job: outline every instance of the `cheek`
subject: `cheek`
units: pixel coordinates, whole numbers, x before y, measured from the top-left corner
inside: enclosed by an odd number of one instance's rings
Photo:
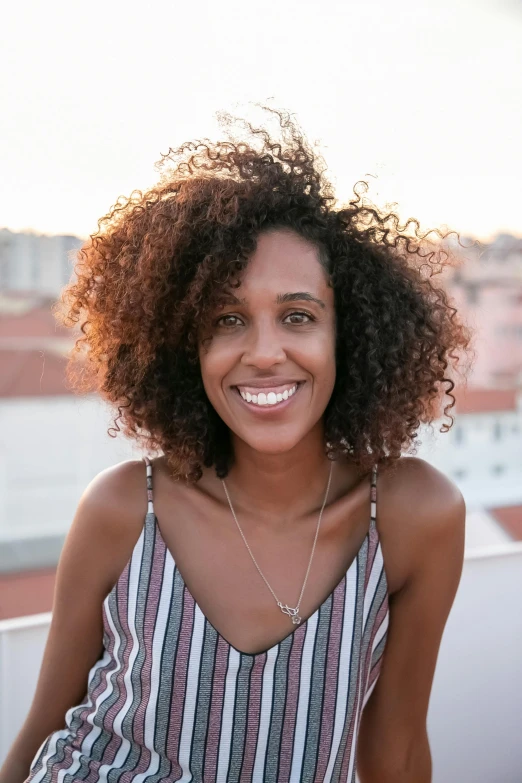
[[[201,375],[205,389],[209,398],[214,398],[218,395],[221,388],[223,379],[227,374],[230,369],[230,360],[226,352],[220,351],[218,345],[209,344],[206,348],[200,350],[199,358]]]
[[[323,382],[327,383],[336,372],[336,358],[335,341],[332,335],[323,335],[312,345],[310,343],[302,353],[302,361],[310,370],[319,382]]]

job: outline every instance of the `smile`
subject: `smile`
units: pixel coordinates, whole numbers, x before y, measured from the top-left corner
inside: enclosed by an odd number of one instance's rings
[[[294,395],[298,389],[299,383],[294,384],[260,390],[253,394],[253,389],[249,391],[245,388],[240,387],[236,387],[239,394],[246,403],[253,407],[272,407],[281,405]]]

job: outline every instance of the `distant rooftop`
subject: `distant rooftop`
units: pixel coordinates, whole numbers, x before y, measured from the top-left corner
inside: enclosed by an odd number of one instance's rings
[[[66,387],[65,376],[66,358],[60,353],[48,348],[44,350],[33,349],[25,350],[4,349],[0,348],[0,398],[6,398],[52,396],[71,394],[71,390]]]
[[[45,296],[16,293],[7,295],[0,295],[0,398],[7,398],[37,396],[57,396],[71,393],[66,384],[65,379],[66,356],[74,342],[71,332],[58,324],[51,311],[53,299]]]
[[[499,507],[489,509],[490,513],[511,536],[515,540],[522,541],[522,505],[513,505],[509,506]]]
[[[469,387],[467,388],[458,388],[454,390],[454,395],[456,399],[456,404],[455,408],[457,413],[487,413],[505,411],[517,411],[517,398],[518,394],[516,388],[495,389],[483,388]]]
[[[8,295],[0,294],[0,342],[8,339],[29,338],[62,338],[66,337],[71,340],[71,331],[63,327],[55,320],[51,310],[54,300],[49,297],[17,293]]]

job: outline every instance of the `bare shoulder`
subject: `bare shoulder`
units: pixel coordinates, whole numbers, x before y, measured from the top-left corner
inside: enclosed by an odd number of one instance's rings
[[[146,510],[146,469],[144,460],[128,460],[110,467],[101,472],[90,482],[82,496],[81,505],[92,510],[109,510],[119,516],[126,510],[141,506],[141,510]]]
[[[141,532],[147,509],[146,477],[145,464],[142,460],[129,460],[108,468],[97,475],[86,488],[82,496],[66,542],[65,549],[72,546],[77,550],[83,550],[86,554],[92,552],[100,566],[103,564],[107,585],[111,586],[117,576],[123,569]]]
[[[439,555],[445,551],[448,557],[458,559],[462,554],[464,535],[465,511],[465,501],[458,487],[448,476],[423,459],[415,457],[401,457],[393,468],[380,470],[378,481],[378,501],[377,522],[390,589],[392,593],[401,589],[415,571],[422,567],[432,551]]]

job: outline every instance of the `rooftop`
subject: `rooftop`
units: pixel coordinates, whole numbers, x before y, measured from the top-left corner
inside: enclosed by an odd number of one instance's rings
[[[455,388],[454,394],[456,401],[455,409],[457,414],[484,413],[511,411],[517,411],[517,405],[518,393],[516,388],[477,388],[471,386],[467,388]]]
[[[41,397],[71,394],[71,390],[66,386],[65,375],[66,358],[60,351],[49,347],[42,349],[31,348],[26,350],[7,349],[0,347],[0,398]]]
[[[57,323],[51,311],[52,298],[25,294],[0,295],[0,398],[8,398],[35,396],[53,396],[71,393],[65,381],[66,357],[73,343],[71,332]]]
[[[518,504],[488,509],[494,518],[511,536],[515,540],[522,541],[522,505]]]

